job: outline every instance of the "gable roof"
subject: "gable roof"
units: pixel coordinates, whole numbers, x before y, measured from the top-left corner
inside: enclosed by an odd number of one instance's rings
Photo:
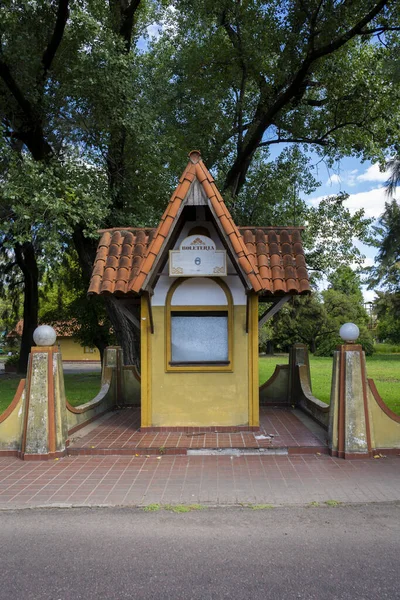
[[[188,204],[205,204],[210,208],[217,228],[227,244],[231,258],[247,283],[248,288],[262,295],[272,295],[285,293],[294,294],[310,293],[310,289],[300,232],[302,228],[267,227],[263,228],[248,227],[242,228],[237,227],[198,151],[192,151],[189,155],[190,160],[180,179],[157,228],[116,228],[101,231],[102,235],[97,251],[88,294],[138,295],[145,289],[166,247],[184,206]]]

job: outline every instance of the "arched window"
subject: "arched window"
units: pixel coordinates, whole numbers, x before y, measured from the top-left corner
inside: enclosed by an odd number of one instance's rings
[[[178,279],[171,287],[167,295],[166,310],[166,371],[232,371],[232,350],[233,346],[232,331],[232,297],[228,287],[221,279],[201,278]]]

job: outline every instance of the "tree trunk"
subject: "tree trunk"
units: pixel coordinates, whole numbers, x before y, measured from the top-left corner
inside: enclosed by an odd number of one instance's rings
[[[272,341],[270,340],[268,340],[267,343],[266,354],[269,355],[273,355],[274,353],[274,345]]]
[[[106,296],[105,299],[107,313],[113,326],[117,340],[123,351],[124,365],[135,365],[140,371],[140,331],[134,327],[132,323],[122,311],[117,299],[112,296]],[[140,305],[137,305],[136,316],[140,323]]]
[[[93,339],[94,345],[98,348],[100,355],[101,360],[101,364],[103,365],[103,361],[105,350],[107,347],[107,341],[105,341],[101,336],[97,336]]]
[[[26,374],[29,355],[33,343],[33,333],[38,324],[38,309],[39,305],[38,292],[38,283],[39,275],[35,253],[35,250],[31,242],[25,242],[23,245],[17,244],[14,249],[15,253],[16,261],[23,274],[24,280],[24,295],[23,318],[23,329],[21,342],[20,357],[18,365],[17,372],[22,374]]]

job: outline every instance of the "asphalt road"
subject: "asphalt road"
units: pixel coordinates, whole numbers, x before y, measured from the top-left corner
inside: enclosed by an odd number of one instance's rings
[[[400,533],[400,505],[376,505],[305,508],[277,508],[261,510],[222,508],[177,514],[164,511],[144,512],[139,509],[58,509],[0,512],[1,599],[48,600],[180,599],[281,600],[304,599],[394,600],[400,597],[400,574],[399,555]]]

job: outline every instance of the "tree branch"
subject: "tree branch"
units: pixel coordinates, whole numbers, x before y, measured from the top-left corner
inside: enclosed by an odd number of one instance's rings
[[[61,42],[63,37],[65,28],[69,15],[69,0],[59,0],[58,4],[56,21],[51,38],[42,56],[42,62],[44,73],[46,73],[50,68],[53,60]]]
[[[284,143],[303,143],[316,144],[326,146],[330,143],[327,141],[325,141],[321,138],[278,138],[278,139],[261,142],[258,146],[258,148],[264,147],[275,144]]]
[[[352,39],[358,35],[361,35],[365,26],[373,20],[385,7],[389,2],[389,0],[380,0],[368,14],[363,18],[353,27],[349,30],[330,43],[315,50],[311,53],[310,58],[312,62],[324,56],[331,54],[343,46]]]
[[[8,66],[5,62],[0,60],[0,76],[16,101],[24,114],[31,120],[35,120],[35,112],[33,107],[29,100],[25,97],[14,78]]]
[[[390,31],[400,31],[400,27],[390,27],[382,26],[380,27],[373,28],[369,29],[366,29],[360,32],[360,35],[368,35],[379,34],[384,33]]]
[[[140,4],[140,0],[131,0],[131,1],[126,8],[121,10],[121,21],[119,33],[124,40],[126,45],[127,53],[131,47],[133,26],[134,22],[134,18],[137,10]]]
[[[320,3],[311,23],[308,44],[308,52],[290,82],[280,89],[271,105],[268,105],[268,95],[264,87],[260,87],[260,99],[254,115],[253,121],[246,134],[243,141],[243,150],[237,157],[227,175],[223,189],[225,192],[229,190],[232,195],[237,195],[243,184],[254,153],[262,141],[263,134],[279,112],[295,97],[300,102],[308,87],[304,85],[304,81],[312,65],[319,59],[334,53],[355,37],[362,34],[364,29],[384,8],[390,0],[380,0],[370,11],[351,28],[331,42],[315,49],[316,26],[317,16],[320,9]],[[229,27],[228,34],[231,39],[235,39],[235,32]],[[263,86],[267,85],[264,79]]]

